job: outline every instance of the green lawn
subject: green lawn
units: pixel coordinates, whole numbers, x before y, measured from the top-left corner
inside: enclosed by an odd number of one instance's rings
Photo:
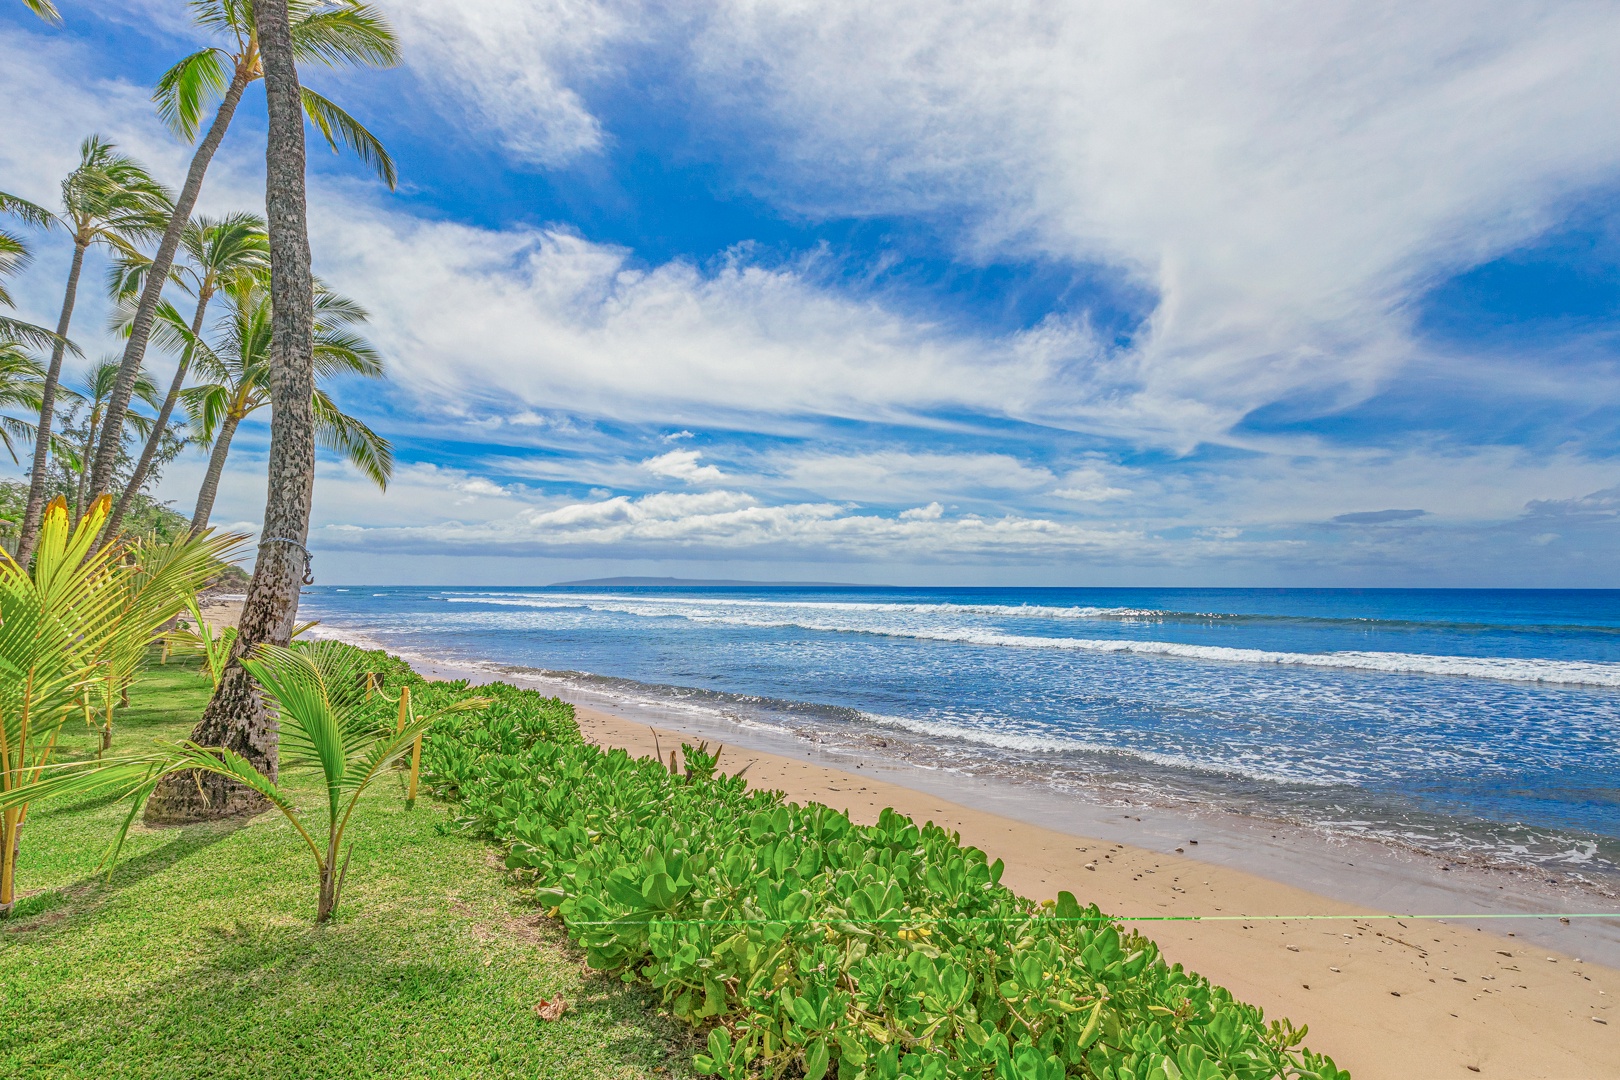
[[[409,813],[393,779],[367,793],[350,831],[356,842],[342,906],[326,928],[313,926],[316,892],[312,860],[279,813],[221,824],[133,832],[110,882],[94,870],[127,805],[102,802],[36,807],[24,828],[17,911],[0,928],[0,1077],[265,1077],[629,1077],[688,1074],[693,1045],[684,1027],[656,1013],[653,1001],[613,980],[583,972],[580,954],[505,882],[486,845],[440,831],[446,809],[425,798]],[[209,694],[206,676],[189,666],[154,667],[134,688],[132,707],[119,713],[114,749],[187,733]],[[75,720],[64,729],[63,748],[70,756],[92,751],[93,737]],[[532,1011],[538,999],[560,994],[569,1002],[562,1020],[545,1024]],[[317,790],[306,784],[308,805],[320,805]]]

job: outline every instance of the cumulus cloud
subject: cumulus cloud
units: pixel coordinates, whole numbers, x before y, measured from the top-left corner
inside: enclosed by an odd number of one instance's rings
[[[716,482],[724,478],[724,473],[715,465],[700,465],[701,451],[676,450],[642,461],[641,467],[656,476],[677,479],[690,483]]]
[[[1105,468],[1100,465],[1091,465],[1072,470],[1063,477],[1063,486],[1053,490],[1052,494],[1059,498],[1085,503],[1096,503],[1123,498],[1132,494],[1132,489],[1117,486],[1111,478],[1122,470]]]
[[[473,476],[453,484],[454,489],[472,496],[479,496],[501,498],[510,497],[511,492],[502,486],[482,477]]]

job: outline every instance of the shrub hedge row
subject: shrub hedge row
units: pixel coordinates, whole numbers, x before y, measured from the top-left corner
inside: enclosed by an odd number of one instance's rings
[[[423,777],[433,791],[457,805],[459,827],[501,845],[513,875],[565,924],[593,967],[654,986],[675,1015],[709,1032],[696,1069],[733,1080],[750,1077],[1060,1080],[1349,1079],[1330,1059],[1302,1047],[1304,1033],[1162,958],[1154,943],[1065,894],[1039,905],[1000,885],[1002,865],[945,830],[886,810],[871,827],[818,803],[800,805],[721,773],[702,747],[685,746],[684,772],[583,742],[570,705],[515,687],[422,682],[401,663],[375,655],[391,686],[410,681],[427,705],[443,695],[479,694],[494,699],[485,711],[453,717],[430,731],[424,746]]]

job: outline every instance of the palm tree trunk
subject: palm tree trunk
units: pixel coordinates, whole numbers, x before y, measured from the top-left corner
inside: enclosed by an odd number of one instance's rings
[[[76,240],[57,330],[57,335],[43,389],[28,498],[19,536],[16,560],[19,565],[26,566],[36,541],[45,503],[44,497],[49,453],[54,417],[54,404],[66,346],[66,338],[76,301],[76,293],[87,243]]]
[[[109,403],[90,480],[91,498],[107,490],[113,480],[124,421],[144,357],[157,306],[184,230],[189,221],[207,169],[224,136],[250,77],[249,58],[240,60],[210,128],[195,152],[187,177],[166,230],[150,266]]]
[[[233,414],[225,419],[216,438],[205,477],[200,489],[191,524],[192,533],[199,533],[207,528],[216,496],[219,482],[233,436],[241,418]]]
[[[73,520],[76,524],[83,516],[87,504],[86,495],[89,461],[95,449],[97,428],[100,417],[100,402],[95,402],[92,407],[91,413],[86,422],[86,433],[80,460],[80,468],[76,488]]]
[[[239,657],[264,642],[288,645],[296,618],[313,489],[315,454],[313,411],[313,297],[305,188],[304,117],[289,27],[287,0],[255,0],[268,112],[266,204],[270,252],[273,319],[270,370],[272,414],[268,493],[258,556],[226,670],[191,738],[203,746],[230,746],[273,780],[278,771],[277,734]],[[179,773],[166,777],[146,804],[148,822],[183,821],[258,810],[264,802],[248,789],[210,774],[202,779]]]
[[[109,518],[103,533],[109,538],[118,535],[124,516],[144,484],[147,474],[159,448],[168,423],[183,387],[195,345],[188,343],[182,354],[174,377],[139,460],[123,493]],[[191,329],[193,341],[199,336],[211,294],[206,291],[200,291]]]

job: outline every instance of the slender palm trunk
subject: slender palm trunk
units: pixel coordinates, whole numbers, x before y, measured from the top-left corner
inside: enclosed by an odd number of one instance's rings
[[[262,643],[288,644],[296,618],[313,489],[315,454],[313,411],[313,297],[305,188],[304,118],[288,20],[287,0],[255,0],[268,111],[266,204],[271,265],[272,337],[270,368],[272,416],[268,492],[258,557],[227,668],[191,738],[203,746],[230,746],[272,780],[278,772],[277,735],[240,657]],[[182,821],[258,810],[264,802],[248,789],[213,775],[173,774],[163,780],[147,804],[147,821]]]
[[[206,474],[200,489],[191,524],[192,533],[199,533],[207,528],[223,468],[230,448],[230,444],[241,418],[233,413],[225,417],[215,441]]]
[[[118,535],[123,518],[143,486],[185,382],[195,345],[188,343],[183,351],[175,374],[139,460],[123,493],[116,505],[104,529],[104,536],[111,537]],[[193,341],[199,336],[211,294],[205,287],[199,291],[198,301],[191,327]]]
[[[244,57],[238,65],[208,132],[196,150],[187,177],[166,230],[149,268],[103,423],[100,444],[91,473],[90,492],[93,497],[106,491],[112,483],[122,429],[136,380],[140,372],[160,296],[167,279],[184,230],[190,219],[207,169],[224,136],[251,75],[250,58]]]
[[[87,505],[86,499],[89,461],[95,449],[97,429],[101,415],[99,402],[93,404],[91,413],[86,422],[86,433],[80,457],[81,463],[76,488],[73,519],[76,524],[82,517]]]
[[[86,241],[76,240],[57,330],[57,335],[41,396],[41,404],[28,498],[19,536],[16,560],[20,565],[26,566],[36,541],[45,503],[44,499],[51,434],[54,424],[54,406],[66,345],[66,339],[76,301],[76,291],[87,245]]]
[[[9,917],[15,901],[15,861],[20,838],[21,812],[15,808],[9,808],[0,815],[0,918]]]

